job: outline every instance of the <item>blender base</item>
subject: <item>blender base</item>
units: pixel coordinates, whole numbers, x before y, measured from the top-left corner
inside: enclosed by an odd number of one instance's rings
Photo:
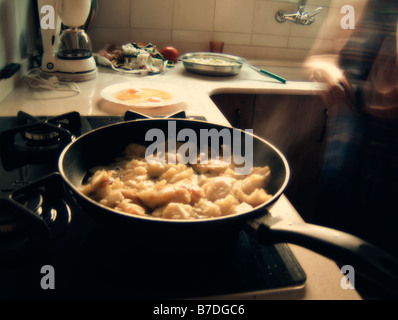
[[[49,72],[42,70],[41,71],[41,76],[45,77],[49,77],[56,76],[60,81],[69,82],[82,82],[92,80],[98,77],[98,69],[96,68],[94,69],[89,71],[81,72],[77,72],[73,73],[69,72],[60,72],[62,71]]]

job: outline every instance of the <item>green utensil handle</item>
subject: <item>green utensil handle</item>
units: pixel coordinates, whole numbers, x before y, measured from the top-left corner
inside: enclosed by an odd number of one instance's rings
[[[268,71],[262,69],[258,69],[258,71],[277,80],[278,80],[283,83],[286,83],[286,79],[275,74]]]
[[[267,71],[263,69],[261,69],[249,64],[247,64],[248,66],[257,71],[261,73],[277,80],[283,83],[286,83],[287,80],[284,78],[271,72]]]

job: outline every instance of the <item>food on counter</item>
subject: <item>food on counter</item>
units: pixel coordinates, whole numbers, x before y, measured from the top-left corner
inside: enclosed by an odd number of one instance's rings
[[[166,153],[165,159],[174,159],[175,161],[161,161],[161,158],[153,155],[145,158],[146,147],[138,144],[130,144],[125,150],[123,157],[117,159],[111,166],[93,168],[93,174],[88,183],[80,187],[80,191],[106,207],[114,209],[133,215],[153,217],[168,219],[201,219],[224,216],[249,211],[269,200],[272,196],[264,190],[271,177],[270,167],[255,167],[249,175],[237,175],[234,169],[234,165],[223,161],[221,155],[219,161],[209,160],[207,164],[198,162],[199,164],[186,165],[178,161],[178,154]]]
[[[114,69],[120,71],[128,71],[132,73],[143,74],[152,74],[164,72],[168,64],[168,61],[164,59],[155,46],[151,44],[133,43],[129,43],[121,46],[112,45],[105,49],[97,51],[97,62],[106,66],[110,66]]]
[[[176,48],[171,46],[166,46],[168,47],[163,48],[161,52],[161,55],[167,60],[172,61],[175,63],[177,63],[180,56],[179,52]]]
[[[194,63],[206,65],[217,66],[232,66],[240,64],[236,62],[232,62],[221,59],[213,58],[196,58],[192,57],[192,58],[185,59],[184,61]]]
[[[156,89],[146,88],[132,88],[130,89],[123,90],[115,95],[116,99],[123,101],[135,102],[133,104],[148,103],[161,103],[166,102],[172,99],[172,95],[165,91]]]

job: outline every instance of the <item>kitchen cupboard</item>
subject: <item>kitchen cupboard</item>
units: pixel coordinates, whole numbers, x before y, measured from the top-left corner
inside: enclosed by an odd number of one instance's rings
[[[232,126],[236,128],[243,129],[253,129],[253,118],[255,105],[256,95],[246,94],[218,94],[211,96],[211,98]]]
[[[324,136],[327,117],[327,113],[320,97],[311,95],[248,94],[218,94],[211,97],[213,101],[233,126],[242,129],[253,129],[254,133],[268,141],[278,148],[287,158],[291,172],[291,177],[285,193],[288,198],[306,222],[316,223],[321,213],[317,212],[317,203],[319,187],[319,179],[322,151],[324,147]]]

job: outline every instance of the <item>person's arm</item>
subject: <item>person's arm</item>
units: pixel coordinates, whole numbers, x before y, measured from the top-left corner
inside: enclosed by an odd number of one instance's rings
[[[304,68],[312,81],[326,83],[327,89],[322,96],[327,107],[334,105],[339,100],[344,99],[350,106],[355,100],[355,96],[351,85],[343,70],[340,68],[339,57],[341,51],[352,36],[354,29],[343,29],[340,24],[344,15],[341,11],[341,5],[351,4],[355,9],[355,25],[356,27],[364,11],[367,1],[338,1],[334,0],[329,8],[327,17],[323,24],[316,41],[307,58],[304,63]]]

